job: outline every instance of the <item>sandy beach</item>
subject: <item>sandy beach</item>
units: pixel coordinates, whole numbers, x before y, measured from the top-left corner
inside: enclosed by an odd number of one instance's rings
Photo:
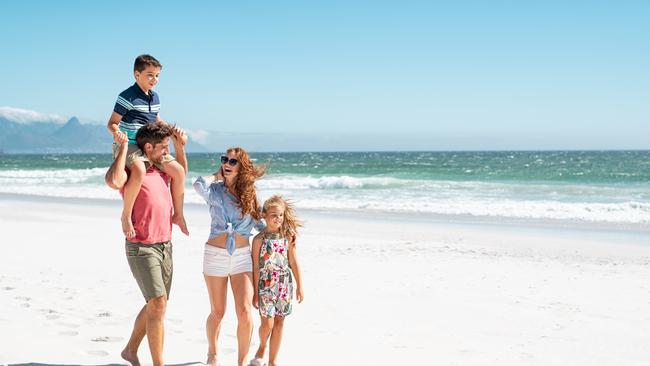
[[[284,365],[645,365],[650,361],[650,230],[644,227],[622,228],[547,222],[506,222],[426,216],[417,217],[395,214],[362,214],[303,210],[298,212],[307,223],[298,243],[305,284],[305,300],[288,319],[279,361]],[[0,268],[0,364],[95,365],[124,364],[119,355],[129,335],[132,323],[143,301],[126,263],[119,223],[120,201],[32,197],[4,194],[0,196],[0,229],[2,233]],[[209,306],[201,272],[202,246],[208,234],[209,215],[205,206],[191,204],[185,210],[191,234],[188,238],[174,228],[174,281],[167,315],[165,349],[166,363],[179,365],[205,362],[206,345],[204,325]],[[236,364],[235,316],[231,293],[220,339],[220,364]],[[144,364],[150,363],[148,348],[144,344],[139,355]],[[257,346],[256,334],[251,351]]]

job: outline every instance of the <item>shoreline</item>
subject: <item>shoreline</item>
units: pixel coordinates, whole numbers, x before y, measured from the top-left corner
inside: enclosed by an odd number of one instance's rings
[[[324,216],[337,216],[357,220],[392,220],[400,222],[409,221],[424,224],[466,225],[519,227],[555,230],[569,230],[607,232],[625,232],[631,234],[650,235],[650,224],[616,223],[558,219],[540,219],[487,216],[463,215],[449,215],[424,212],[386,211],[367,209],[362,210],[346,209],[329,209],[297,208],[299,212],[309,215]],[[0,192],[0,200],[11,200],[32,202],[67,203],[75,203],[82,204],[84,202],[107,207],[121,206],[121,200],[96,198],[47,196]],[[185,209],[195,210],[204,208],[205,204],[185,202]],[[190,190],[191,186],[185,189]]]

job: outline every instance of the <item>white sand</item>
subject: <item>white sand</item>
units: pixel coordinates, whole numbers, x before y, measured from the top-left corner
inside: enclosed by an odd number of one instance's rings
[[[307,224],[300,241],[300,259],[304,272],[306,299],[287,320],[279,362],[284,365],[647,365],[650,361],[650,232],[641,230],[629,231],[591,227],[574,228],[552,224],[541,225],[462,221],[453,223],[430,217],[411,222],[399,215],[356,215],[348,213],[301,212]],[[119,224],[120,202],[34,198],[0,194],[0,228],[2,235],[0,262],[0,363],[89,364],[124,364],[119,355],[131,329],[132,322],[143,301],[126,263]],[[202,245],[207,236],[209,219],[206,207],[189,205],[186,213],[192,236],[187,239],[175,228],[174,248],[175,278],[167,315],[165,353],[168,364],[204,362],[206,350],[204,323],[209,307],[201,273]],[[230,302],[220,340],[222,365],[236,365],[235,314]],[[139,356],[146,365],[151,363],[145,342]],[[258,343],[255,335],[251,353]]]

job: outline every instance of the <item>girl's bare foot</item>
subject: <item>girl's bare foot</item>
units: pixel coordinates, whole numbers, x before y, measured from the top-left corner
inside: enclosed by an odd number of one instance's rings
[[[135,232],[130,215],[125,215],[123,214],[121,218],[122,230],[127,239],[132,238],[135,236]]]

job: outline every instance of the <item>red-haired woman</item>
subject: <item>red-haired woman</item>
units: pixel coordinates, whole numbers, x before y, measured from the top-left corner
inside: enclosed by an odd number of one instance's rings
[[[207,364],[213,366],[217,365],[217,340],[225,310],[228,283],[230,279],[238,321],[237,335],[238,341],[238,365],[243,366],[250,346],[253,327],[251,309],[253,294],[252,260],[249,239],[253,228],[259,231],[265,227],[261,217],[261,209],[256,195],[255,180],[264,174],[264,167],[253,165],[248,154],[244,149],[237,147],[228,149],[221,159],[221,166],[214,174],[197,178],[193,185],[195,189],[208,203],[211,217],[211,226],[209,238],[205,244],[203,270],[211,305],[211,311],[206,322],[206,330],[208,341],[208,355]]]

